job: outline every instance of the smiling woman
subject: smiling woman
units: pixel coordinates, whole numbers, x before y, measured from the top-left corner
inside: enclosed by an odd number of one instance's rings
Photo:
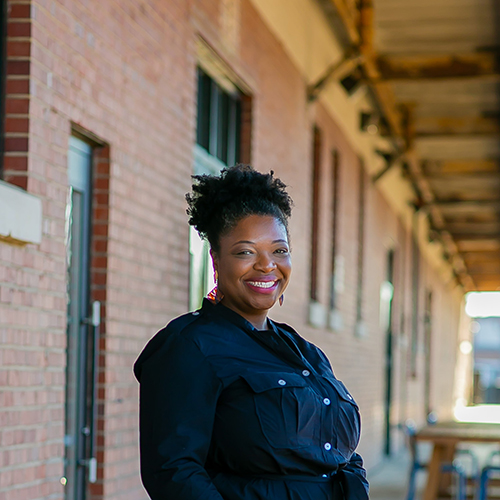
[[[199,500],[368,500],[368,487],[361,457],[355,452],[360,436],[360,418],[358,406],[343,384],[336,378],[324,353],[285,324],[276,323],[268,318],[268,311],[282,298],[291,274],[288,222],[292,203],[284,184],[271,174],[260,174],[247,165],[224,169],[219,176],[194,176],[193,193],[187,195],[189,222],[210,244],[217,284],[200,310],[177,318],[151,340],[135,364],[135,373],[141,385],[140,419],[141,472],[144,485],[152,499]]]
[[[267,312],[283,294],[288,283],[291,271],[291,262],[287,234],[284,225],[272,216],[250,215],[241,220],[232,230],[220,238],[219,247],[217,252],[212,251],[214,268],[218,276],[218,288],[223,296],[221,300],[222,304],[237,312],[249,321],[256,328],[262,330],[267,329],[266,324]]]

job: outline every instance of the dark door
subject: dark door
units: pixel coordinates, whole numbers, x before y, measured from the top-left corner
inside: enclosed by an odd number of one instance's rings
[[[91,221],[91,172],[92,150],[88,144],[71,136],[68,158],[69,193],[67,203],[67,244],[68,290],[67,351],[65,438],[65,475],[63,479],[66,500],[85,500],[90,465],[91,481],[95,475],[95,460],[90,460],[93,453],[92,446],[94,401],[95,391],[94,377],[95,369],[94,349],[96,338],[94,334],[97,324],[98,308],[94,308],[94,318],[91,314],[89,272]]]

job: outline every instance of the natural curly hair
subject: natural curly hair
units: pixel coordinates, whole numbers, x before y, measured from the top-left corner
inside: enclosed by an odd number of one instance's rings
[[[216,253],[219,249],[219,240],[222,235],[232,228],[243,218],[250,215],[269,215],[277,218],[283,225],[288,233],[288,220],[290,216],[293,203],[286,189],[286,185],[279,179],[273,177],[273,170],[268,174],[263,174],[254,170],[250,165],[238,164],[232,167],[224,168],[219,175],[199,175],[193,176],[194,181],[191,193],[185,194],[188,205],[189,224],[195,227],[202,238],[207,239],[211,247]]]

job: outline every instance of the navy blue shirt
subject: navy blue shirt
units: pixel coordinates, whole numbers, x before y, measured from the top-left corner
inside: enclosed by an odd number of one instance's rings
[[[342,382],[335,378],[329,362],[321,350],[301,337],[289,326],[268,320],[269,330],[259,331],[241,316],[221,304],[215,305],[205,299],[202,309],[177,318],[152,338],[136,362],[134,370],[140,385],[140,436],[142,480],[152,500],[368,500],[368,485],[360,456],[355,452],[360,436],[360,419],[358,406]]]

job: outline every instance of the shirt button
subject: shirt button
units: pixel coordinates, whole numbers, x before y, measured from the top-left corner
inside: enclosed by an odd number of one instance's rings
[[[325,450],[329,451],[331,448],[332,447],[330,443],[328,443],[328,442],[324,444],[324,446]]]
[[[322,476],[323,478],[327,478],[329,476],[327,474],[323,474]]]
[[[330,406],[331,402],[329,398],[324,398],[323,401],[324,404],[328,406],[329,404]]]
[[[302,374],[304,377],[308,377],[310,375],[310,371],[308,370],[304,370],[303,369]]]
[[[195,316],[199,315],[199,312],[197,311],[195,311],[191,314]]]
[[[279,381],[278,379],[278,384],[282,386],[286,385],[286,381],[282,379],[280,379]]]

